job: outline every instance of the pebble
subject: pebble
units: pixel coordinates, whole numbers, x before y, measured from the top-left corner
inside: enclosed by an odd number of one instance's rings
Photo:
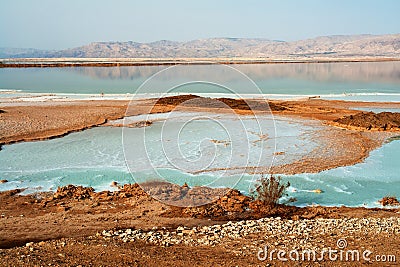
[[[115,231],[111,230],[109,231],[105,230],[100,234],[105,238],[120,238],[124,242],[132,242],[140,240],[167,247],[177,244],[184,244],[192,246],[214,246],[220,244],[230,244],[237,239],[242,247],[246,247],[245,251],[252,253],[263,245],[267,245],[266,241],[271,240],[269,244],[278,247],[284,247],[308,249],[313,248],[314,241],[318,241],[318,236],[330,233],[333,238],[345,238],[357,232],[365,234],[385,233],[398,235],[400,232],[400,218],[362,218],[318,219],[286,220],[278,217],[276,218],[265,218],[257,220],[250,220],[234,222],[229,222],[221,225],[217,225],[189,228],[181,226],[171,230],[161,229],[153,229],[147,232],[140,229],[133,230],[129,229]],[[246,240],[252,244],[243,244],[243,239],[252,234],[261,234],[266,238],[263,240],[247,238]]]

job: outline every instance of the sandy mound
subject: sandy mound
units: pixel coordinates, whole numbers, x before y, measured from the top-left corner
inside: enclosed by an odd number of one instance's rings
[[[345,126],[364,128],[368,130],[376,129],[385,131],[388,130],[400,130],[400,113],[382,112],[377,114],[372,112],[361,112],[355,115],[345,116],[345,117],[334,120],[334,122],[338,123]]]
[[[283,111],[287,109],[284,105],[275,103],[267,102],[256,100],[251,100],[224,98],[212,98],[202,97],[194,95],[182,95],[178,96],[165,97],[158,99],[155,105],[162,106],[168,105],[173,106],[181,106],[203,108],[219,109],[228,107],[237,111]]]

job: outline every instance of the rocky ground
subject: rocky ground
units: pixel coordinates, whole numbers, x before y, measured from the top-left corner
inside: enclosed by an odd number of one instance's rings
[[[222,189],[192,188],[177,185],[151,184],[142,188],[137,185],[126,185],[113,191],[95,192],[90,188],[71,186],[60,188],[56,192],[21,195],[24,190],[14,190],[0,193],[0,266],[150,266],[161,265],[184,266],[242,266],[289,265],[358,266],[362,263],[369,266],[396,265],[392,258],[393,254],[399,262],[399,208],[377,209],[338,207],[308,207],[302,208],[280,205],[270,209],[236,191]],[[102,124],[125,115],[133,115],[171,111],[178,106],[190,110],[224,112],[227,107],[240,114],[248,114],[252,112],[265,112],[265,103],[236,101],[231,99],[221,99],[219,103],[191,96],[183,96],[156,100],[137,101],[127,109],[127,101],[79,101],[73,102],[22,104],[2,106],[0,114],[0,144],[51,138]],[[366,104],[314,99],[298,101],[272,101],[269,106],[274,114],[317,120],[327,124],[340,123],[340,127],[347,128],[360,112],[349,108]],[[379,146],[388,135],[366,129],[340,129],[332,126],[333,140],[326,136],[326,143],[353,157],[346,158],[339,154],[342,160],[328,166],[329,161],[324,156],[310,165],[327,168],[358,162],[368,155],[369,151]],[[314,249],[320,252],[324,248],[339,249],[344,243],[350,250],[371,251],[368,263],[365,257],[358,261],[331,260],[325,256],[321,261],[297,261],[284,262],[278,259],[278,249],[287,253],[294,249],[300,253],[306,249]],[[307,164],[303,159],[290,167],[299,171]],[[269,252],[275,249],[272,259],[263,259],[265,246]],[[383,264],[374,256],[385,256],[387,261]],[[199,102],[186,102],[194,98]],[[393,127],[385,131],[393,132]],[[335,121],[341,118],[347,118],[342,121]],[[370,117],[360,118],[366,121]],[[381,138],[374,138],[377,133]],[[196,206],[211,202],[200,207]]]
[[[400,218],[391,217],[389,218],[373,218],[329,219],[317,218],[319,219],[303,219],[301,220],[281,219],[281,217],[275,217],[256,220],[245,220],[234,222],[230,221],[225,224],[190,228],[181,226],[171,230],[154,228],[150,231],[136,230],[131,229],[104,231],[99,234],[105,238],[111,237],[120,238],[124,242],[133,242],[137,240],[143,240],[154,244],[158,244],[166,247],[178,244],[183,244],[193,246],[198,246],[209,245],[213,246],[225,243],[229,240],[242,239],[249,236],[261,233],[265,234],[268,239],[278,238],[278,242],[274,243],[290,249],[312,249],[316,250],[321,248],[312,246],[311,242],[306,242],[309,240],[315,240],[317,236],[323,235],[327,233],[334,234],[341,233],[343,239],[349,238],[353,234],[357,232],[361,232],[367,235],[372,234],[386,233],[390,236],[395,236],[400,234]],[[250,253],[256,254],[258,248],[257,243],[264,244],[265,240],[249,241],[249,249],[239,253],[243,254]],[[322,239],[320,242],[322,246],[324,242]]]
[[[376,260],[375,255],[397,256],[399,250],[400,210],[394,207],[390,209],[377,209],[334,207],[311,207],[301,208],[280,205],[274,208],[265,208],[258,202],[233,190],[215,202],[199,207],[172,207],[162,203],[147,195],[137,184],[124,186],[113,192],[95,192],[90,188],[70,186],[60,188],[54,193],[45,193],[24,196],[18,195],[19,190],[0,193],[0,266],[58,266],[62,265],[75,266],[153,266],[157,264],[183,266],[190,264],[197,266],[264,266],[265,264],[284,265],[275,252],[269,260],[272,249],[287,251],[296,250],[300,254],[307,249],[315,249],[318,257],[324,248],[334,250],[343,245],[343,250],[359,250],[361,254],[366,250],[370,250],[372,254],[368,255],[371,266],[381,266]],[[291,260],[292,265],[304,264],[337,266],[338,260],[332,261],[326,255],[322,260]],[[188,188],[184,186],[180,187],[164,185],[164,190],[158,190],[166,197],[175,198]],[[209,189],[202,190],[190,188],[194,193],[190,194],[195,201],[204,193],[209,194]],[[360,261],[347,261],[346,264],[353,266],[368,262],[360,255]],[[267,259],[263,260],[265,246],[268,246]]]

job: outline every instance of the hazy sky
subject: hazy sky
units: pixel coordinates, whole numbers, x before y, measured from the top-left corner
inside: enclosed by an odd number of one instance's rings
[[[146,0],[140,1],[132,0],[0,0],[0,47],[12,47],[50,49],[60,49],[78,46],[97,41],[126,41],[149,42],[163,39],[181,41],[213,37],[249,37],[275,39],[288,41],[315,37],[323,35],[346,34],[383,34],[400,32],[400,0],[282,0],[270,1],[200,0],[166,1]]]

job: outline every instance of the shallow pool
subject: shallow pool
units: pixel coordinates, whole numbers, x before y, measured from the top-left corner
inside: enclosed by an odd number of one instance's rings
[[[8,183],[0,184],[0,191],[18,188],[27,188],[26,193],[54,190],[59,186],[70,184],[91,186],[98,190],[111,189],[110,182],[129,183],[161,179],[180,184],[187,183],[191,186],[198,185],[206,185],[214,187],[234,187],[246,193],[250,192],[258,176],[249,175],[247,170],[260,165],[267,170],[272,164],[278,165],[292,162],[305,155],[318,146],[317,130],[322,128],[319,124],[308,121],[297,121],[287,118],[264,115],[256,119],[250,116],[241,116],[201,113],[186,114],[172,113],[147,117],[140,116],[129,118],[130,122],[146,119],[152,120],[153,124],[144,128],[98,127],[70,134],[65,137],[43,141],[19,143],[3,146],[0,152],[0,179],[8,179]],[[372,152],[365,162],[351,166],[338,168],[315,174],[284,175],[283,180],[290,181],[289,196],[297,199],[294,205],[302,206],[316,204],[324,205],[377,206],[376,201],[387,195],[400,195],[399,155],[400,141],[395,140]],[[323,193],[313,193],[314,189],[321,189]]]

